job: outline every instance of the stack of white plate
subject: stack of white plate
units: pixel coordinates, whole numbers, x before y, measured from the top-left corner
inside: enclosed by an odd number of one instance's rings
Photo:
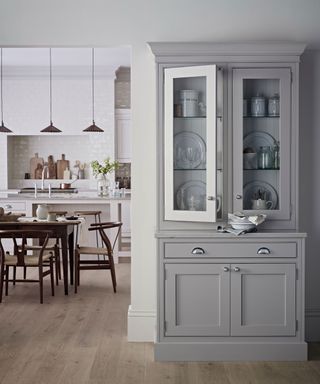
[[[251,222],[247,217],[237,217],[234,215],[232,215],[232,220],[229,220],[229,223],[233,229],[238,230],[248,230],[252,229],[256,227],[256,225]]]

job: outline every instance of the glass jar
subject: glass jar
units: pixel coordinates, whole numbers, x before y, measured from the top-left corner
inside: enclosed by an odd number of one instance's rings
[[[257,95],[256,97],[252,97],[251,100],[251,115],[259,117],[260,116],[265,116],[266,112],[266,100],[263,96]]]
[[[262,146],[264,147],[260,147],[260,149],[258,153],[258,168],[261,169],[272,169],[273,167],[273,159],[272,152],[270,146]]]
[[[98,196],[108,196],[109,194],[109,181],[106,176],[105,174],[99,174],[98,178],[97,179],[97,186]]]
[[[275,145],[273,148],[273,168],[276,169],[280,169],[280,152],[279,145]]]
[[[268,99],[268,115],[271,116],[279,116],[280,112],[280,103],[279,96],[278,94],[274,94],[274,96]]]

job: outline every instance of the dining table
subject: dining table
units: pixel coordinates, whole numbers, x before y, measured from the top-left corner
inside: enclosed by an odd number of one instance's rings
[[[63,268],[63,273],[64,291],[65,295],[68,295],[68,287],[69,283],[68,272],[68,250],[69,252],[70,276],[70,284],[72,285],[74,281],[74,253],[75,229],[81,224],[81,220],[62,220],[56,221],[38,220],[35,218],[22,218],[22,221],[6,222],[0,222],[0,230],[46,230],[52,232],[51,238],[59,239],[61,243],[61,253]]]

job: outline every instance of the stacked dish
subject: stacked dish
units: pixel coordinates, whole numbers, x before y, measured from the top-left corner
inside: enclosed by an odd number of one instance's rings
[[[230,214],[229,212],[228,217],[228,222],[231,227],[236,230],[247,231],[249,231],[255,228],[265,220],[266,216],[267,215],[246,216],[240,213]]]

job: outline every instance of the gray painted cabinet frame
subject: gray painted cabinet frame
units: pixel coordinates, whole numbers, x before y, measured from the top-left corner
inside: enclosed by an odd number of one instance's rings
[[[307,345],[304,340],[304,239],[306,235],[298,232],[298,176],[299,66],[300,57],[305,45],[292,43],[267,44],[149,43],[157,64],[157,154],[158,162],[157,173],[159,186],[157,199],[158,283],[157,332],[155,347],[155,360],[175,361],[252,360],[305,360],[307,356]],[[215,223],[172,221],[165,220],[164,209],[164,68],[204,65],[215,64],[222,69],[223,82],[220,86],[222,97],[221,116],[223,123],[223,213],[221,221]],[[250,72],[263,77],[276,73],[281,79],[283,101],[281,129],[283,177],[280,192],[282,202],[279,210],[269,215],[271,219],[256,233],[238,237],[216,233],[216,227],[226,220],[226,213],[238,209],[235,195],[242,182],[238,174],[242,165],[242,140],[238,143],[237,135],[242,135],[241,125],[237,125],[236,114],[240,115],[242,97],[237,96],[237,76],[247,76]],[[269,247],[270,255],[260,255],[257,251],[262,247]],[[192,253],[193,248],[202,248],[201,254]]]

